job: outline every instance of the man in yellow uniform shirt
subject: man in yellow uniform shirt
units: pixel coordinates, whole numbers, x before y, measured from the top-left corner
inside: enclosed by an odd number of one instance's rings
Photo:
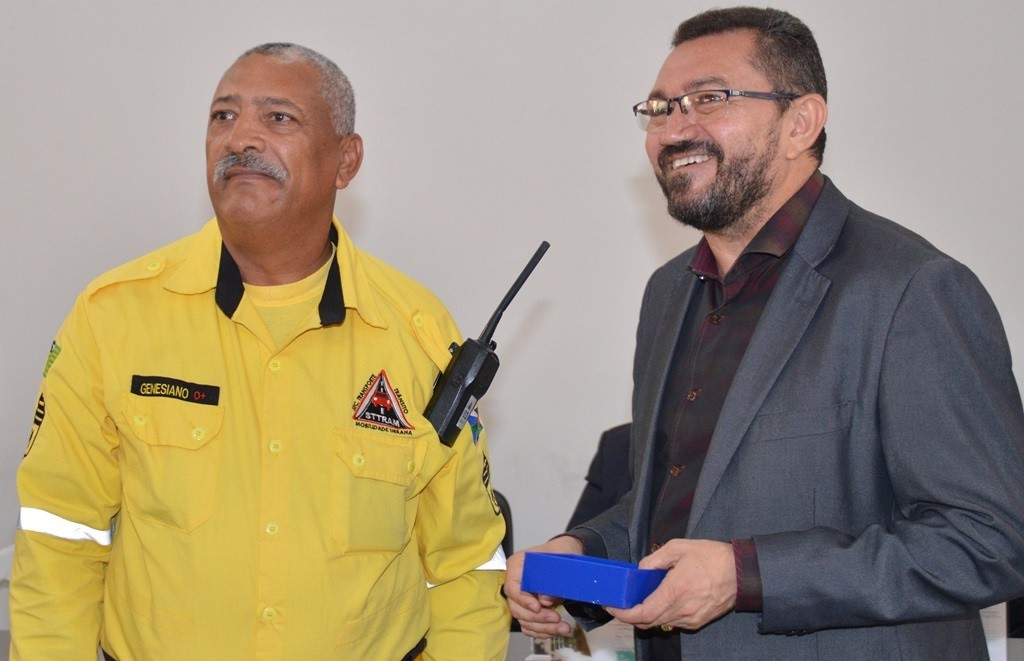
[[[436,377],[449,360],[448,345],[462,338],[441,303],[422,286],[354,247],[333,214],[335,194],[352,180],[362,162],[362,139],[353,132],[354,104],[350,84],[336,65],[312,50],[289,44],[266,44],[244,53],[224,74],[211,105],[206,148],[208,183],[216,217],[195,234],[102,275],[82,293],[51,346],[29,446],[17,477],[21,506],[11,593],[12,659],[94,660],[99,644],[107,658],[120,661],[206,659],[504,659],[509,619],[500,591],[505,561],[499,545],[505,528],[492,492],[485,438],[475,413],[452,448],[443,446],[423,413]]]

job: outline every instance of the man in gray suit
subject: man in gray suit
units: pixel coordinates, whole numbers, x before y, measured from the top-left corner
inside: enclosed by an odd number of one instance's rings
[[[852,204],[818,169],[824,148],[827,90],[821,57],[809,28],[788,13],[767,9],[738,8],[706,12],[681,24],[649,98],[633,107],[672,217],[704,231],[701,242],[654,272],[643,299],[635,355],[631,460],[634,489],[614,508],[536,550],[604,556],[669,570],[661,586],[636,608],[606,612],[637,627],[638,659],[719,658],[985,658],[986,650],[978,609],[1024,593],[1024,416],[1000,319],[986,291],[971,272],[911,232]],[[505,590],[525,633],[541,638],[568,632],[553,608],[560,600],[521,591],[522,552],[510,559]]]

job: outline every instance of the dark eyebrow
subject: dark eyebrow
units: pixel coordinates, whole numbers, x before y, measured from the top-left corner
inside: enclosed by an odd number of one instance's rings
[[[223,96],[217,97],[211,102],[211,107],[220,104],[224,103],[231,104],[240,104],[240,97],[237,95],[225,95]]]
[[[727,82],[725,78],[720,76],[714,75],[690,81],[688,87],[688,91],[696,91],[702,89],[706,89],[710,85],[726,87],[727,86]]]
[[[285,98],[265,97],[258,97],[254,99],[257,106],[275,106],[289,108],[297,111],[301,111],[301,108],[293,102]]]
[[[283,107],[297,111],[301,111],[301,108],[289,99],[263,96],[264,97],[257,97],[253,100],[256,105],[261,107],[272,106]],[[229,104],[240,105],[242,101],[240,96],[236,94],[218,96],[213,100],[211,107],[220,104]]]
[[[689,81],[686,87],[688,93],[702,89],[706,89],[709,85],[727,87],[727,80],[719,75],[714,75]],[[649,93],[649,98],[660,99],[665,99],[669,97],[663,90],[656,88]]]

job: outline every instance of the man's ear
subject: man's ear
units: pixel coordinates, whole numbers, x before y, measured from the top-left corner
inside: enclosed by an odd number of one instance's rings
[[[791,159],[795,158],[809,150],[814,144],[824,127],[828,116],[827,103],[821,95],[812,93],[800,97],[793,101],[794,107],[790,109],[791,117],[791,126],[788,138],[786,157]]]
[[[361,137],[354,132],[340,138],[340,146],[342,154],[342,158],[336,177],[336,188],[340,190],[346,188],[360,168],[363,157],[363,145]]]

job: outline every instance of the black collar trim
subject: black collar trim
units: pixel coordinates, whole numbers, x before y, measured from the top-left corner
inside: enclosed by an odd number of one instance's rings
[[[241,301],[244,291],[240,270],[224,244],[222,243],[219,268],[215,295],[215,299],[219,308],[228,318],[232,317]]]
[[[239,268],[222,241],[219,269],[215,295],[216,303],[222,312],[229,318],[233,317],[242,299],[244,288]],[[330,265],[322,297],[318,306],[320,322],[323,326],[340,324],[344,321],[346,312],[338,262],[337,250],[335,250],[335,257]],[[337,228],[332,224],[330,230],[330,240],[336,247],[339,239]]]
[[[341,324],[345,319],[346,311],[340,275],[339,256],[336,248],[335,255],[330,266],[323,294],[318,308],[322,326]],[[334,247],[338,247],[339,237],[337,229],[332,222],[330,229],[330,240]]]

